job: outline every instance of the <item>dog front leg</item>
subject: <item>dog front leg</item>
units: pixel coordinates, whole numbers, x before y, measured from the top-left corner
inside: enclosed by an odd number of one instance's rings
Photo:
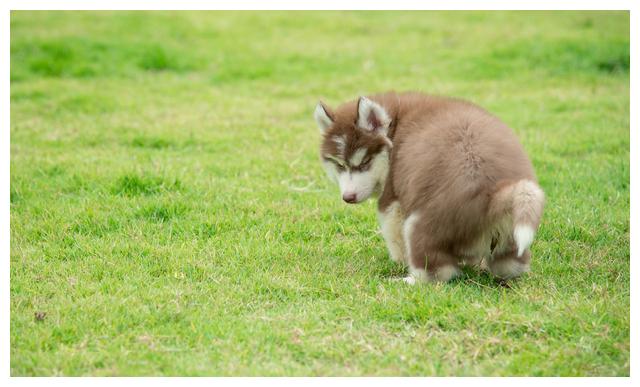
[[[398,263],[406,264],[406,251],[402,232],[403,216],[399,203],[396,201],[388,205],[385,209],[378,212],[381,230],[392,260]]]

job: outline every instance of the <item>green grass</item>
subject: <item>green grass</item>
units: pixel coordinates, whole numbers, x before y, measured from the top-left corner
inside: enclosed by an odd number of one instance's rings
[[[11,375],[629,375],[629,200],[629,13],[559,12],[148,12],[11,12]],[[532,273],[504,288],[485,275],[471,273],[453,283],[412,287],[390,280],[404,271],[390,261],[377,227],[375,203],[345,206],[322,170],[317,154],[319,135],[311,114],[319,97],[332,105],[359,95],[390,89],[424,91],[470,99],[495,113],[515,129],[531,157],[547,197],[546,213],[533,249]]]

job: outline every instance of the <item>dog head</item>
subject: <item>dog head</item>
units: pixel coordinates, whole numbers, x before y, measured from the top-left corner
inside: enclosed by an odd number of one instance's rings
[[[329,178],[338,184],[342,198],[346,203],[359,203],[380,192],[383,188],[387,178],[389,167],[389,156],[393,144],[387,136],[391,123],[391,118],[381,105],[365,97],[361,97],[355,102],[348,103],[342,106],[334,113],[325,105],[321,102],[316,106],[314,117],[323,136],[321,147],[321,156],[323,164]]]

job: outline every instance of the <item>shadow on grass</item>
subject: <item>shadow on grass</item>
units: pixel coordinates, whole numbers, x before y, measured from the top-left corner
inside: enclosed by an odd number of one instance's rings
[[[500,288],[512,289],[511,285],[519,280],[519,278],[515,278],[510,280],[506,280],[498,278],[489,273],[488,271],[476,268],[468,267],[463,267],[463,274],[460,276],[452,280],[451,283],[472,283],[478,286],[495,289]]]
[[[486,288],[495,289],[503,288],[512,289],[512,285],[518,282],[520,278],[516,278],[508,280],[501,279],[493,276],[488,271],[477,268],[466,266],[462,266],[462,274],[447,283],[451,285],[470,284]],[[392,263],[384,264],[384,266],[378,274],[378,278],[385,280],[400,280],[407,275],[407,267],[402,265],[397,264],[390,262]]]

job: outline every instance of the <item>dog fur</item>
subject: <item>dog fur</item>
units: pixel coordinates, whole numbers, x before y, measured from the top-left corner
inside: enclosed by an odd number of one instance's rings
[[[516,277],[529,270],[531,246],[543,212],[544,194],[538,185],[532,165],[512,130],[496,117],[471,102],[416,93],[398,94],[391,92],[348,101],[334,111],[320,101],[313,115],[322,133],[321,156],[327,175],[339,185],[343,200],[349,203],[358,203],[377,195],[381,231],[393,260],[409,265],[409,276],[404,279],[408,283],[449,280],[460,274],[460,265],[485,265],[495,276],[506,279]]]

